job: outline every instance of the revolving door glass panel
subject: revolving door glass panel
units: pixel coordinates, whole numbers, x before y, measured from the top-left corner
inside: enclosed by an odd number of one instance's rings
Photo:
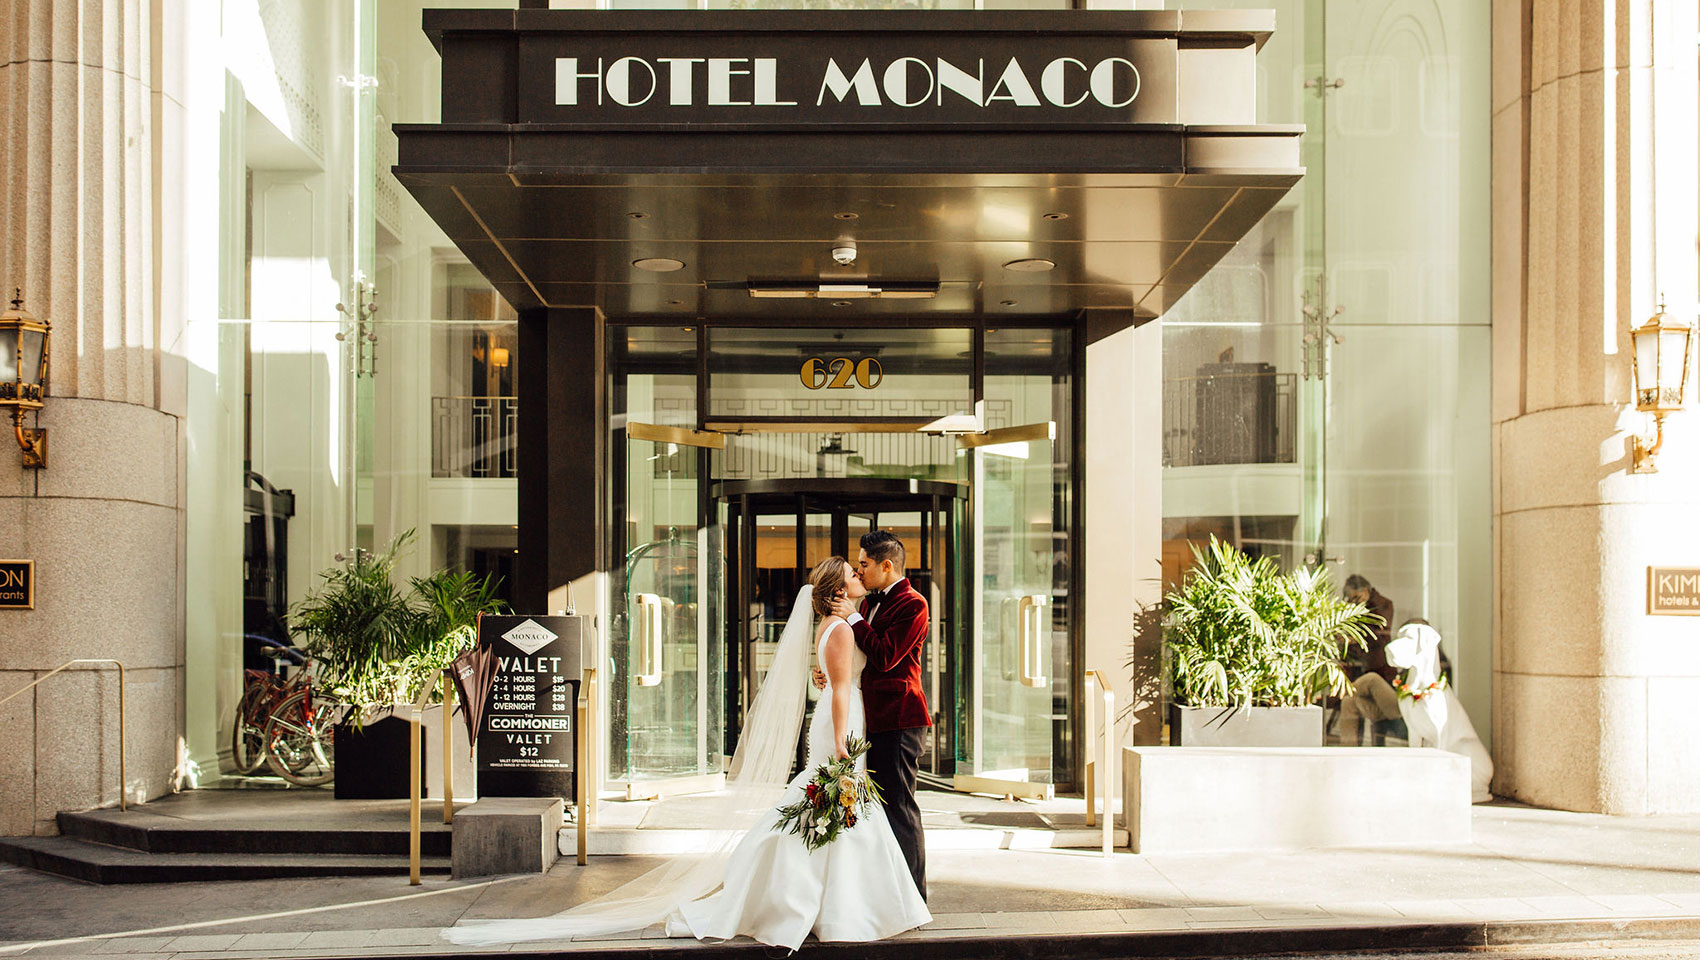
[[[959,483],[878,478],[814,478],[769,481],[729,481],[713,485],[727,539],[729,561],[726,585],[729,635],[739,638],[727,659],[741,693],[728,707],[729,716],[738,717],[756,693],[799,590],[813,567],[828,556],[856,557],[860,536],[876,528],[890,530],[905,544],[909,582],[930,602],[931,628],[920,652],[923,688],[934,711],[934,726],[921,758],[922,771],[947,777],[954,765],[954,718],[959,694],[952,671],[959,659],[957,630],[962,589],[956,533],[968,491]]]

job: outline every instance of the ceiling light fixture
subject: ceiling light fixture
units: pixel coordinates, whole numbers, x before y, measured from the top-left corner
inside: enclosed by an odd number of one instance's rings
[[[777,283],[753,282],[747,287],[751,299],[931,299],[938,295],[937,282],[917,283],[883,283],[877,286],[864,283]]]
[[[660,273],[674,272],[683,269],[685,265],[683,261],[671,258],[657,257],[650,257],[632,261],[632,267],[649,272]]]
[[[1057,221],[1069,219],[1069,214],[1061,212],[1054,212],[1043,215],[1043,219],[1050,221]]]
[[[834,214],[835,219],[847,221],[850,220],[855,220],[859,218],[859,214],[852,212],[842,212]]]
[[[1042,258],[1024,258],[1010,261],[1003,264],[1004,269],[1014,272],[1045,272],[1054,269],[1056,265],[1054,261]]]

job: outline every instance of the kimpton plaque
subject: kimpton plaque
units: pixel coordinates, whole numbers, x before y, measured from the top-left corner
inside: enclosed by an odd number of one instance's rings
[[[1648,567],[1648,615],[1675,615],[1700,616],[1700,567]]]
[[[15,609],[26,610],[34,608],[35,581],[34,576],[34,562],[30,560],[0,560],[0,609]]]
[[[497,668],[487,702],[477,746],[478,795],[482,797],[519,796],[556,796],[572,801],[577,758],[575,747],[575,711],[581,680],[582,616],[483,616],[480,621],[480,644],[494,649]]]

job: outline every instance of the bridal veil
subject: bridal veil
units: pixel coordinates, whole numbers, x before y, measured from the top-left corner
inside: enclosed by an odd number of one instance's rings
[[[731,765],[724,791],[709,798],[693,798],[693,806],[715,823],[725,824],[721,843],[701,856],[679,856],[604,895],[555,914],[538,918],[464,921],[443,933],[448,940],[458,944],[481,945],[604,935],[641,929],[666,920],[679,906],[712,893],[721,882],[726,864],[747,830],[780,799],[790,779],[806,703],[813,623],[812,586],[805,585],[799,592],[768,671],[750,707]]]

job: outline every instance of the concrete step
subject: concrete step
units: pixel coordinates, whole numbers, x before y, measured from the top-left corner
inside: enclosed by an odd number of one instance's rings
[[[405,875],[409,867],[406,856],[364,854],[194,853],[151,853],[61,836],[0,838],[0,861],[97,884],[120,884],[342,876]],[[434,856],[422,859],[422,872],[434,874],[449,874],[450,864],[446,857]]]
[[[194,819],[158,814],[144,806],[125,811],[109,809],[59,813],[57,822],[62,836],[146,853],[195,854],[398,855],[405,857],[409,849],[409,835],[405,813],[395,822],[355,816],[331,816],[293,817],[281,814],[269,819]],[[428,806],[421,830],[422,853],[426,856],[447,858],[451,853],[452,829],[441,822],[440,803]]]
[[[1101,830],[1092,828],[1034,829],[1022,828],[959,827],[925,829],[925,841],[928,851],[960,850],[1098,849],[1102,841]],[[705,829],[682,829],[592,826],[586,833],[587,854],[594,856],[640,855],[645,856],[692,854],[717,850],[732,837],[732,831]],[[558,833],[558,849],[563,856],[576,856],[577,827],[569,823]],[[1125,848],[1130,838],[1127,829],[1117,828],[1112,833],[1115,848]]]

